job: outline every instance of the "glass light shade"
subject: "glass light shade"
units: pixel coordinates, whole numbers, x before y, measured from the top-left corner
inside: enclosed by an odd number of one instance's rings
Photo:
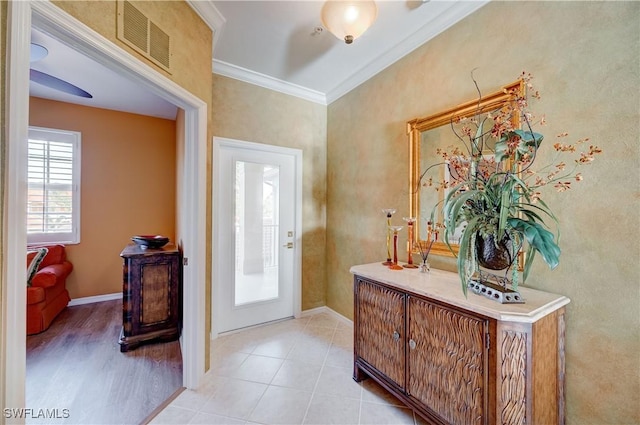
[[[373,23],[377,16],[377,7],[374,1],[354,1],[330,0],[324,3],[321,13],[321,18],[324,26],[339,39],[344,40],[347,44],[351,44],[354,40],[363,34]]]

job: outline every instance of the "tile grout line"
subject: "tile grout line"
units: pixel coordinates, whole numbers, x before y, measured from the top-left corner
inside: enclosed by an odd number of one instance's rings
[[[221,416],[230,418],[239,421],[250,422],[250,418],[253,413],[255,409],[266,392],[270,385],[268,384],[262,384],[266,385],[264,390],[260,396],[255,406],[248,413],[246,417],[242,417],[240,418],[232,416],[223,415],[215,414],[217,416]],[[235,353],[239,353],[248,355],[246,357],[235,369],[239,368],[251,357],[258,346],[257,344],[251,348],[247,354],[247,352],[234,350]],[[227,379],[227,380],[232,379],[240,381],[255,383],[260,384],[259,382],[227,376],[217,375],[218,376]],[[221,345],[228,345],[230,341],[226,341]],[[219,389],[214,390],[214,394],[218,392]],[[213,398],[213,394],[208,398],[209,399]],[[282,367],[282,363],[278,369],[278,370]],[[235,335],[240,334],[239,333],[229,335]],[[270,381],[270,383],[273,379],[273,376]],[[261,357],[268,357],[266,356],[259,356]],[[208,413],[207,411],[202,413]],[[253,355],[258,356],[260,355]]]
[[[313,386],[301,423],[304,423],[307,419],[311,405],[318,388],[322,374],[328,366],[329,356],[333,347],[342,347],[336,340],[339,334],[340,322],[338,321],[332,326],[314,326],[311,320],[307,320],[301,332],[296,332],[295,343],[289,347],[283,358],[260,354],[254,354],[259,344],[253,346],[249,345],[244,341],[240,346],[242,351],[233,351],[247,356],[235,368],[241,367],[251,357],[262,357],[283,360],[266,385],[264,390],[251,410],[244,417],[237,417],[217,414],[213,412],[213,415],[234,420],[243,421],[246,423],[254,422],[250,419],[265,396],[266,392],[272,387],[281,387],[272,383],[288,358],[288,356],[301,341],[306,337],[316,335],[306,333],[313,328],[323,327],[331,331],[331,335],[327,339],[329,343],[320,366],[318,375]],[[203,405],[199,406],[195,411],[191,409],[178,406],[174,406],[182,410],[188,410],[195,413],[194,417],[190,419],[190,423],[194,420],[198,413],[208,414],[212,413],[201,410],[205,404],[219,392],[221,388],[216,388],[213,392],[208,395]],[[364,387],[359,384],[359,403],[358,422],[360,422],[362,409]],[[235,378],[215,374],[217,377],[227,380],[231,379],[243,381],[261,383],[249,379]],[[224,342],[219,346],[233,348],[236,342],[230,339]]]
[[[321,367],[313,389],[311,393],[311,396],[304,414],[301,424],[304,424],[306,419],[317,389],[320,379],[325,368],[326,362],[334,340],[338,325],[338,322],[336,322],[331,338],[328,349],[324,357],[323,362]],[[311,321],[310,319],[305,328],[305,330]]]
[[[278,372],[282,367],[288,355],[293,349],[295,347],[295,343],[289,350],[287,354],[283,360],[282,358],[282,363],[278,369],[267,385],[267,386],[255,405],[251,410],[246,418],[241,418],[247,422],[251,422],[251,416],[270,387],[276,387],[280,388],[279,386],[271,384]],[[301,423],[304,423],[307,414],[312,401],[315,390],[318,384],[320,376],[329,353],[329,350],[332,344],[336,331],[338,323],[337,322],[332,332],[331,340],[321,368],[313,390],[303,417]],[[303,332],[306,336],[306,330],[311,322],[311,320],[308,320],[304,327]],[[299,334],[296,341],[296,345],[302,337]],[[255,347],[253,351],[251,352],[255,351]]]
[[[245,423],[251,422],[254,423],[251,419],[251,417],[262,400],[264,396],[271,387],[277,387],[277,385],[273,385],[271,384],[278,374],[284,365],[284,363],[289,355],[289,354],[295,345],[294,343],[289,349],[282,359],[282,363],[280,363],[280,366],[273,375],[267,384],[267,386],[255,405],[248,414],[246,419],[244,419]],[[275,358],[269,356],[261,356],[266,357]],[[252,350],[255,351],[257,346]],[[305,323],[305,330],[307,326]],[[296,339],[300,338],[299,335]],[[307,323],[308,325],[308,320]],[[282,387],[285,388],[287,387]]]
[[[284,364],[285,361],[288,355],[294,347],[291,347],[285,356],[277,370],[270,379],[261,395],[258,399],[256,403],[248,414],[246,418],[241,418],[246,422],[244,423],[252,422],[251,417],[269,389],[272,386],[271,383]],[[255,346],[249,356],[253,355],[252,353],[257,349],[258,345]],[[305,329],[308,324],[308,320],[306,325],[305,323]],[[269,357],[267,356],[261,356],[264,357]]]

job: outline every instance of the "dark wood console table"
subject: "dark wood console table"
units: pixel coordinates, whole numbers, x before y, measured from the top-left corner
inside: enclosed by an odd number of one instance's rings
[[[123,325],[119,341],[121,353],[134,349],[144,343],[155,341],[169,341],[176,340],[180,333],[180,308],[179,297],[181,273],[180,252],[172,243],[158,249],[144,249],[135,244],[130,244],[124,248],[120,255],[123,259]]]

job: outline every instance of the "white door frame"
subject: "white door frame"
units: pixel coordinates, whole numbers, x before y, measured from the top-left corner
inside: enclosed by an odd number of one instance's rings
[[[295,248],[294,259],[293,294],[293,310],[295,318],[301,316],[301,273],[302,251],[302,184],[303,180],[302,151],[298,149],[282,147],[218,137],[213,137],[213,146],[213,171],[218,168],[216,162],[220,156],[219,152],[222,147],[227,147],[295,156],[295,182],[294,193],[295,199],[294,238],[293,242]],[[220,214],[214,213],[212,231],[212,281],[211,339],[215,339],[220,334],[216,314],[220,309],[221,297],[219,296],[221,283],[223,279],[220,264],[220,258],[217,254],[220,250],[218,237],[221,224],[219,220]],[[220,208],[219,203],[219,180],[213,177],[212,197],[214,206],[213,211]]]
[[[32,25],[73,46],[77,50],[113,70],[142,85],[185,111],[184,153],[182,187],[178,188],[184,208],[180,213],[181,219],[178,225],[184,255],[189,258],[189,266],[184,268],[183,327],[181,340],[183,360],[183,385],[188,388],[195,388],[205,372],[205,261],[206,185],[207,104],[183,88],[132,56],[84,24],[48,1],[12,1],[7,4],[7,51],[5,120],[6,124],[5,193],[4,197],[2,291],[3,316],[0,321],[2,336],[0,343],[0,388],[0,408],[19,408],[25,405],[26,344],[26,295],[23,282],[27,279],[24,261],[26,253],[26,230],[24,224],[26,201],[26,141],[28,137],[29,93],[29,44]]]

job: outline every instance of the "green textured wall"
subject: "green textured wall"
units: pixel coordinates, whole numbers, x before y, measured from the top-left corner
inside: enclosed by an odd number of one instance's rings
[[[214,74],[213,85],[213,103],[216,107],[212,124],[214,136],[229,138],[278,146],[301,149],[303,153],[302,272],[302,310],[325,306],[325,261],[326,185],[326,133],[327,123],[325,106],[246,83]]]
[[[351,265],[384,260],[385,252],[383,207],[399,208],[393,222],[400,224],[408,212],[408,152],[405,122],[412,118],[427,115],[475,98],[475,89],[470,78],[471,69],[486,94],[516,79],[523,70],[531,72],[543,98],[533,104],[533,109],[546,115],[548,125],[543,129],[549,150],[542,149],[540,164],[548,158],[555,134],[568,131],[572,140],[589,136],[605,153],[584,171],[585,181],[563,194],[548,192],[545,197],[561,223],[561,264],[552,272],[538,259],[526,285],[568,296],[572,301],[568,308],[566,364],[567,416],[568,424],[607,424],[640,423],[640,301],[638,273],[640,269],[639,182],[640,2],[491,2],[328,107],[327,190],[327,305],[349,318],[353,314]],[[451,268],[451,260],[443,260],[434,265]]]

